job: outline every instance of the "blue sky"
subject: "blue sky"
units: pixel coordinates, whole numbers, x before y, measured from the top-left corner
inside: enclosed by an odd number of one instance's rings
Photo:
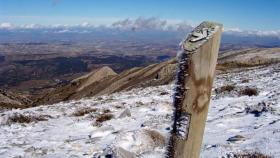
[[[9,22],[17,25],[34,23],[46,25],[57,24],[79,24],[85,22],[89,22],[93,24],[109,24],[117,20],[127,18],[136,18],[140,16],[147,17],[158,17],[162,19],[166,19],[176,21],[185,21],[196,24],[204,20],[210,20],[220,22],[224,24],[226,28],[238,28],[246,30],[250,30],[254,29],[261,30],[280,30],[280,0],[0,0],[0,23],[5,22]]]

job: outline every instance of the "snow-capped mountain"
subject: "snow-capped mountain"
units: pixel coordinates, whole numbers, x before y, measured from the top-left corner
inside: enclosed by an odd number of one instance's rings
[[[173,108],[172,104],[173,84],[161,86],[135,89],[97,97],[87,98],[75,101],[63,102],[51,105],[44,105],[37,107],[20,110],[0,111],[0,157],[42,157],[47,158],[72,157],[91,157],[109,156],[113,153],[120,157],[131,158],[135,157],[148,158],[159,158],[164,156],[171,128]],[[205,130],[204,139],[200,156],[204,158],[225,157],[233,157],[238,154],[258,152],[273,157],[280,157],[279,143],[280,137],[280,106],[279,102],[280,90],[280,64],[233,70],[218,74],[215,80],[210,108]]]

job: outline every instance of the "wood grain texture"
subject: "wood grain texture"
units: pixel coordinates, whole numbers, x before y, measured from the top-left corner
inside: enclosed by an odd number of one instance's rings
[[[184,140],[173,135],[171,138],[174,142],[172,143],[174,150],[171,157],[178,158],[199,158],[204,131],[206,121],[208,112],[209,104],[211,97],[211,93],[215,72],[219,48],[222,29],[221,25],[217,24],[216,28],[214,32],[207,39],[197,45],[199,45],[195,50],[189,46],[191,44],[187,44],[187,50],[183,53],[189,53],[190,55],[188,61],[188,69],[187,71],[188,77],[186,77],[184,81],[186,90],[183,95],[183,99],[181,107],[182,113],[187,113],[190,117],[190,122],[186,130],[187,132],[187,136]],[[207,26],[208,22],[205,22],[203,27]],[[212,25],[216,25],[215,23],[209,23]],[[195,43],[190,46],[195,47]]]

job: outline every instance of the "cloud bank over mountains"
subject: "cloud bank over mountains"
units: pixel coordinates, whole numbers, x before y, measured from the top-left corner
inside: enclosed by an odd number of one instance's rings
[[[169,32],[167,31],[178,32],[182,31],[187,33],[193,29],[194,25],[187,22],[176,20],[178,21],[166,20],[155,17],[139,17],[135,19],[129,19],[129,18],[121,20],[116,21],[109,25],[96,25],[86,22],[80,23],[82,24],[71,25],[59,24],[47,25],[33,24],[17,25],[7,22],[0,23],[0,30],[14,31],[21,30],[21,31],[26,30],[32,30],[34,29],[39,30],[41,29],[58,33],[74,32],[79,33],[87,33],[93,30],[102,30],[107,29],[121,31],[162,31]],[[269,36],[276,37],[280,39],[280,30],[261,31],[263,30],[242,30],[238,28],[224,28],[224,34],[243,36],[258,36],[260,37],[265,36]]]
[[[88,22],[84,22],[80,24],[72,25],[62,24],[44,25],[36,24],[14,25],[8,22],[0,23],[0,29],[11,29],[9,30],[18,29],[45,29],[64,28],[71,29],[75,28],[94,29],[103,28],[112,29],[116,29],[125,31],[129,30],[136,31],[167,31],[188,30],[186,31],[191,30],[193,27],[190,23],[181,21],[175,21],[177,22],[167,20],[163,20],[159,18],[155,17],[146,18],[144,17],[139,17],[135,19],[129,19],[129,18],[121,20],[116,21],[109,25],[95,25]]]
[[[116,28],[123,30],[136,30],[134,31],[141,30],[149,30],[168,31],[176,31],[183,30],[188,31],[192,29],[193,27],[190,23],[186,22],[179,21],[175,23],[167,20],[163,20],[155,17],[148,18],[140,17],[139,18],[132,20],[133,19],[128,19],[120,20],[116,22],[113,23],[111,27]]]
[[[228,34],[233,34],[247,36],[253,35],[260,36],[272,36],[279,37],[280,39],[280,29],[278,30],[263,31],[261,30],[242,30],[238,28],[234,28],[232,29],[225,29],[224,32]]]

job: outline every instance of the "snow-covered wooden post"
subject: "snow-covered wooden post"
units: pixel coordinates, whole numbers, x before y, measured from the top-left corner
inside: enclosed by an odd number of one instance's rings
[[[221,24],[210,22],[203,22],[191,32],[187,38],[182,42],[182,51],[179,55],[179,60],[175,93],[173,103],[175,107],[174,118],[174,122],[167,152],[167,158],[199,158],[206,120],[207,117],[209,104],[211,96],[211,92],[215,71],[220,43],[222,28]]]

